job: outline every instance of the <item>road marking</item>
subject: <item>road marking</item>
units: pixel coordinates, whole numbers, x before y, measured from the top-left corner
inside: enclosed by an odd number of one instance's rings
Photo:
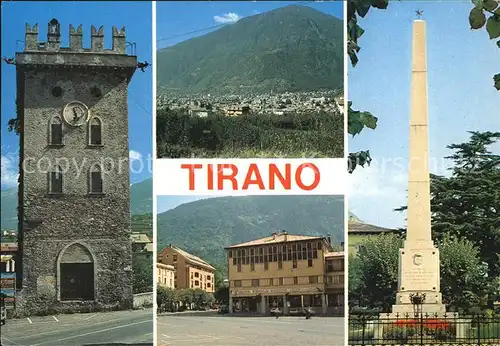
[[[81,337],[89,335],[96,334],[109,331],[118,329],[128,327],[139,324],[146,323],[150,323],[151,321],[152,320],[147,320],[145,321],[141,321],[127,324],[119,326],[108,328],[103,329],[86,333],[74,335],[69,337],[63,338],[56,340],[57,341],[63,341],[67,340]],[[50,344],[54,341],[49,341]],[[41,344],[45,344],[47,343],[43,343]]]
[[[58,322],[60,321],[54,316],[52,316],[55,321]]]
[[[171,326],[180,326],[177,324],[171,324],[167,323],[157,322],[158,325]]]
[[[28,321],[31,325],[33,323],[31,319],[29,318],[27,318]]]
[[[2,338],[3,340],[8,342],[13,345],[21,345],[9,339],[2,336]]]
[[[163,336],[167,338],[171,339],[171,337],[165,334],[160,334]]]
[[[98,315],[98,313],[96,313],[92,314],[92,315],[82,319],[82,320],[86,320],[85,321],[90,319]]]

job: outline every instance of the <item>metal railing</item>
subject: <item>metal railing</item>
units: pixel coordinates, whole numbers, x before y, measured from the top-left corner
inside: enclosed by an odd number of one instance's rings
[[[365,312],[367,313],[350,313],[348,320],[349,333],[348,338],[348,346],[369,345],[447,345],[500,345],[500,314],[488,313],[462,314],[453,313],[441,314],[427,314],[423,313],[402,315],[394,314],[380,314]]]

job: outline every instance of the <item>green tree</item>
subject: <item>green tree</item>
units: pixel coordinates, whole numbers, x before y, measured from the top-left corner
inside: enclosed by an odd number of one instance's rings
[[[398,264],[399,250],[403,244],[400,236],[392,234],[388,234],[368,239],[363,242],[357,255],[349,262],[349,297],[351,307],[358,305],[373,308],[380,308],[384,311],[389,311],[396,298],[398,274]],[[455,238],[447,236],[437,244],[440,251],[440,265],[441,291],[443,295],[443,302],[452,307],[466,309],[477,305],[481,299],[492,292],[493,282],[486,275],[486,265],[480,260],[479,249],[473,243],[466,239]]]
[[[460,309],[467,309],[480,304],[481,298],[486,297],[491,291],[491,287],[488,281],[487,272],[487,265],[481,261],[479,249],[471,242],[465,239],[460,239],[446,235],[439,245],[441,260],[441,292],[443,296],[443,302],[447,305]]]
[[[395,234],[388,234],[375,237],[369,238],[360,245],[359,250],[354,258],[349,262],[349,299],[352,304],[372,308],[390,309],[396,298],[397,287],[398,261],[398,253],[403,244],[400,236]]]
[[[153,292],[153,266],[152,261],[140,256],[134,256],[133,261],[133,290],[134,294],[139,293]]]
[[[453,160],[453,165],[450,169],[451,173],[450,177],[431,175],[431,203],[433,239],[442,240],[447,235],[466,238],[478,247],[481,259],[488,264],[488,275],[492,278],[500,277],[500,155],[491,152],[489,148],[500,139],[500,132],[470,132],[471,136],[468,142],[459,144],[452,144],[446,147],[453,150],[453,154],[446,158]],[[397,211],[406,210],[406,206],[396,209]]]
[[[219,302],[221,302],[223,304],[228,304],[229,302],[229,287],[225,286],[220,286],[216,291],[214,295],[216,300]]]
[[[179,299],[177,292],[173,289],[159,286],[157,288],[157,300],[158,312],[173,312],[177,311]]]

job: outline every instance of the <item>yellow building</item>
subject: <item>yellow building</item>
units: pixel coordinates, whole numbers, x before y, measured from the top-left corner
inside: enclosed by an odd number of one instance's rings
[[[160,263],[156,263],[157,275],[157,281],[158,285],[163,287],[170,288],[174,288],[175,273],[175,269],[174,266]]]
[[[371,237],[381,235],[379,234],[396,233],[397,230],[385,228],[373,225],[368,224],[362,221],[357,217],[353,214],[349,214],[348,231],[348,256],[355,256],[358,251],[360,245],[367,239]]]
[[[322,237],[291,235],[286,232],[274,233],[269,237],[239,244],[226,248],[228,256],[228,272],[230,289],[229,308],[230,312],[246,311],[267,314],[274,307],[280,307],[285,315],[301,312],[303,307],[312,307],[317,314],[328,314],[336,311],[343,312],[344,300],[344,292],[343,267],[344,254],[331,251],[331,245],[329,239]]]
[[[235,116],[248,114],[250,111],[250,107],[248,106],[244,106],[240,107],[232,107],[225,109],[225,114],[228,116]]]
[[[174,283],[174,288],[177,289],[187,289],[185,288],[202,289],[209,293],[213,293],[215,289],[215,268],[205,261],[198,257],[190,254],[187,252],[173,245],[170,245],[158,253],[157,262],[173,266],[175,270]]]

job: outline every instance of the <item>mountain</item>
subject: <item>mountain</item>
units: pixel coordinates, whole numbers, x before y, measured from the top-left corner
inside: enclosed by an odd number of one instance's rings
[[[290,234],[296,234],[318,236],[331,236],[332,243],[337,244],[344,241],[344,201],[343,196],[246,196],[242,197],[222,197],[206,199],[184,204],[158,215],[157,237],[159,250],[171,243],[191,253],[198,256],[219,267],[225,267],[225,252],[224,247],[243,242],[269,236],[276,231],[285,230]]]
[[[1,229],[17,229],[18,227],[17,205],[18,197],[17,192],[17,188],[12,188],[14,189],[1,190]]]
[[[338,18],[305,6],[292,5],[264,13],[244,18],[233,24],[199,37],[193,38],[169,47],[157,51],[157,82],[159,88],[180,89],[184,92],[208,92],[219,93],[243,91],[261,92],[304,91],[339,88],[343,83],[343,21]]]
[[[147,179],[131,186],[131,214],[136,215],[152,213],[152,179]],[[1,190],[1,229],[17,229],[17,205],[18,199],[17,192],[17,188],[11,188],[13,189]]]
[[[131,214],[134,215],[149,213],[153,212],[152,198],[153,192],[153,181],[151,177],[138,183],[131,185]]]

